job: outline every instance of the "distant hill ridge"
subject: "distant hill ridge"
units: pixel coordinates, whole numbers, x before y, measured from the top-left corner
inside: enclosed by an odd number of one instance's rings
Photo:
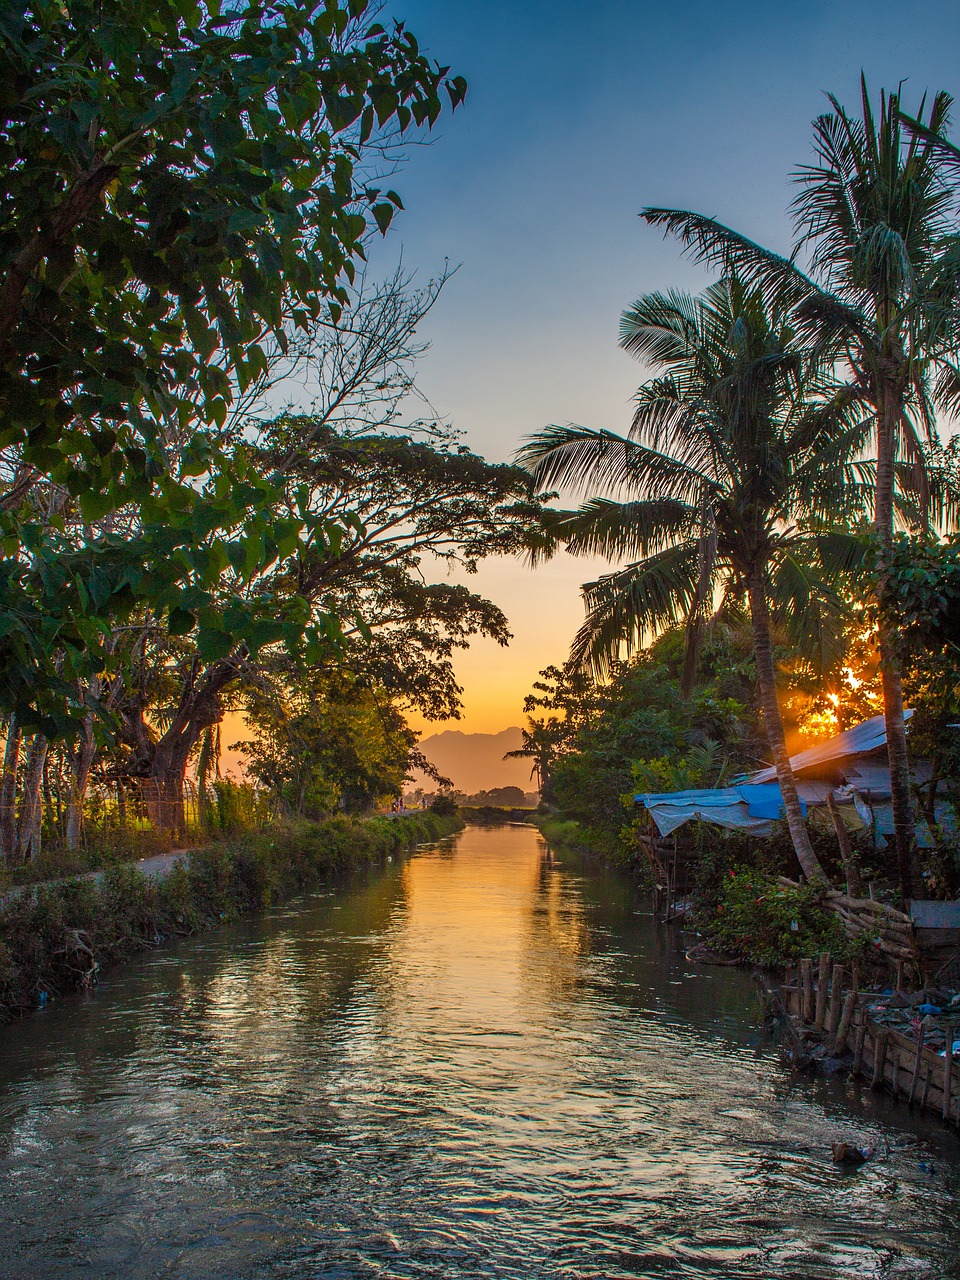
[[[522,746],[522,732],[518,726],[511,726],[495,734],[467,733],[460,730],[445,730],[422,739],[419,746],[429,760],[453,782],[455,788],[468,794],[503,786],[517,786],[526,791],[534,790],[534,784],[531,780],[531,761],[526,759],[503,759],[504,754]],[[433,790],[435,783],[418,775],[413,782]]]

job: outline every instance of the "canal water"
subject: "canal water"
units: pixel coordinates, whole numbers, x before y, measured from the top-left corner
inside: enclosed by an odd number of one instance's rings
[[[759,1027],[752,983],[743,972],[692,966],[650,915],[629,879],[551,855],[533,827],[480,828],[323,895],[154,954],[112,975],[90,997],[65,999],[0,1032],[0,1275],[4,1279],[327,1280],[366,1277],[774,1277],[778,1279],[960,1277],[956,1242],[960,1164],[954,1136],[852,1086],[791,1080]],[[830,1162],[835,1139],[877,1144],[878,1156],[856,1173],[844,1173]]]

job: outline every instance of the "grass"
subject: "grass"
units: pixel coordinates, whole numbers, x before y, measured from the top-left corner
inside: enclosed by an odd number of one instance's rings
[[[314,889],[339,873],[379,864],[387,858],[457,831],[462,820],[423,812],[390,819],[335,816],[321,822],[283,824],[195,849],[163,879],[145,877],[129,862],[107,867],[101,880],[73,879],[28,887],[8,895],[0,905],[0,1016],[9,1018],[63,993],[90,985],[102,970],[137,952],[174,937],[192,935],[225,919],[234,919]]]

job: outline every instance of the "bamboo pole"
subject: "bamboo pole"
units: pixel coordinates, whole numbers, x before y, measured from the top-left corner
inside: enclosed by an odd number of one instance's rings
[[[830,953],[825,952],[820,955],[819,963],[818,982],[816,995],[815,1026],[820,1030],[824,1029],[825,1021],[826,1005],[830,981],[831,964],[832,964]]]
[[[805,1024],[809,1024],[813,1021],[814,1013],[814,1000],[812,975],[813,965],[812,959],[801,959],[802,1001],[802,1019]]]
[[[846,995],[836,1035],[835,1052],[841,1055],[845,1052],[853,1015],[857,1000],[856,990],[852,990]]]

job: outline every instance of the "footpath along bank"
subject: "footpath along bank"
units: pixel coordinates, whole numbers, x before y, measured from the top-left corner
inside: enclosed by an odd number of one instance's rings
[[[91,986],[102,970],[139,951],[279,903],[319,887],[335,875],[372,866],[461,829],[460,817],[426,812],[364,818],[336,816],[323,821],[281,824],[191,851],[161,875],[145,875],[133,864],[114,865],[97,876],[84,876],[11,890],[0,903],[0,1019],[8,1020],[59,995]]]

